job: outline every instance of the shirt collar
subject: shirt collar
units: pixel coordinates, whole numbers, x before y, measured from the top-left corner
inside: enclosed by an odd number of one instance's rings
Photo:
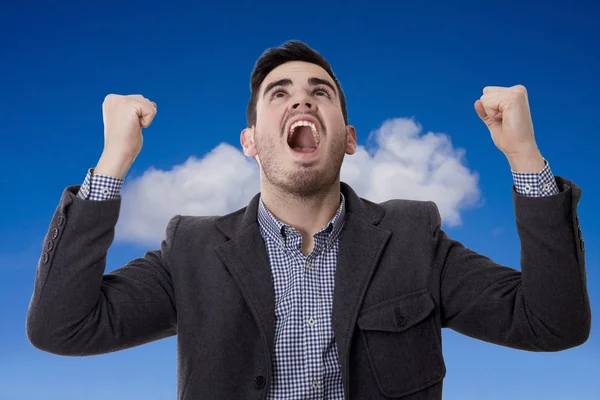
[[[261,228],[273,239],[278,241],[285,238],[285,230],[290,226],[277,219],[267,208],[264,204],[261,197],[259,202],[258,211],[258,221]],[[340,192],[340,205],[335,215],[317,234],[325,233],[329,241],[335,240],[340,234],[344,224],[346,208],[344,195]]]

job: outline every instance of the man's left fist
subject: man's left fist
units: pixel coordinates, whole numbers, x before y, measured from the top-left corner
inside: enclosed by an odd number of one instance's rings
[[[535,139],[526,88],[520,84],[512,87],[506,87],[488,86],[483,89],[483,95],[474,104],[476,112],[486,125],[490,131],[493,141],[497,148],[505,154],[509,160],[517,158],[531,157],[534,153],[539,153]]]

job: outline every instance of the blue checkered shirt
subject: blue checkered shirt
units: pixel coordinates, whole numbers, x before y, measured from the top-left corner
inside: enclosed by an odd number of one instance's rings
[[[339,243],[345,218],[345,200],[341,193],[339,208],[334,216],[314,237],[314,248],[308,256],[303,255],[301,235],[296,229],[276,219],[265,206],[263,202],[259,201],[258,220],[261,234],[266,246],[273,278],[275,301],[275,345],[272,382],[268,394],[268,399],[343,399],[343,386],[338,356],[331,323],[335,271],[339,249]],[[522,173],[512,172],[516,191],[520,194],[535,197],[554,195],[559,191],[554,177],[547,162],[541,173]],[[89,169],[77,196],[89,200],[104,200],[118,198],[124,180],[107,176],[93,174],[93,169]]]

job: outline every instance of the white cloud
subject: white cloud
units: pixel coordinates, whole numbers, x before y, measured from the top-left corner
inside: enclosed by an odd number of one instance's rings
[[[140,177],[125,182],[122,192],[122,209],[116,229],[116,239],[155,245],[164,237],[164,230],[169,219],[176,214],[189,215],[222,215],[243,207],[259,190],[259,171],[255,161],[243,155],[241,151],[227,144],[221,144],[201,159],[190,157],[185,163],[175,166],[171,171],[163,171],[151,168]]]
[[[411,119],[395,119],[384,122],[379,129],[371,133],[369,141],[374,144],[367,149],[360,145],[355,155],[346,156],[341,173],[341,179],[351,185],[359,195],[375,202],[379,202],[394,198],[436,201],[445,224],[455,226],[461,223],[460,212],[474,205],[479,199],[478,176],[464,165],[464,151],[453,147],[449,138],[445,134],[429,132],[423,133],[420,126]],[[121,213],[116,229],[116,239],[154,246],[162,240],[166,224],[173,215],[221,215],[245,206],[254,194],[259,191],[259,170],[254,160],[244,156],[240,149],[222,143],[201,159],[190,157],[184,164],[175,166],[171,171],[162,171],[151,168],[138,178],[128,180],[124,187]]]
[[[464,150],[453,148],[450,138],[444,134],[430,132],[423,134],[420,126],[411,119],[394,119],[384,122],[380,128],[371,134],[370,141],[374,141],[375,145],[373,149],[368,151],[362,147],[342,166],[342,179],[351,184],[360,196],[376,202],[380,202],[394,198],[398,198],[435,201],[446,224],[453,226],[461,224],[460,211],[474,205],[479,198],[478,175],[467,168],[464,164]]]

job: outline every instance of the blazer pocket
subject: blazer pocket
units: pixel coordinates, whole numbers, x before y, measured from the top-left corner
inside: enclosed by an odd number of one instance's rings
[[[389,397],[401,397],[416,392],[443,380],[446,373],[446,369],[442,353],[440,337],[434,319],[434,302],[427,288],[419,291],[388,300],[363,310],[358,319],[358,326],[361,332],[373,372],[382,393]]]

